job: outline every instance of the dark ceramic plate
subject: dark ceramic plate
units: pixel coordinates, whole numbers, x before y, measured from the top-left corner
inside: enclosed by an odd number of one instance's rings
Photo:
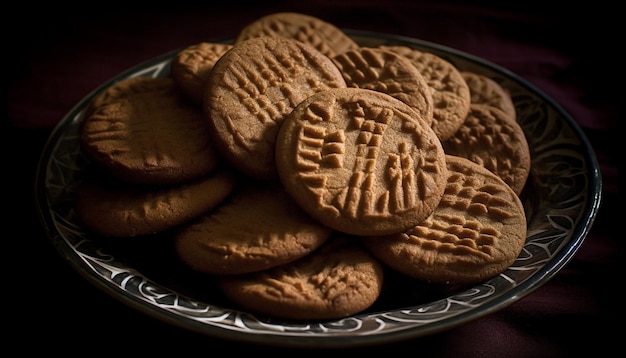
[[[514,264],[503,273],[485,283],[463,288],[437,287],[391,274],[387,276],[382,296],[370,309],[353,317],[321,322],[286,322],[237,310],[213,287],[211,278],[191,272],[177,261],[167,237],[150,238],[153,252],[146,256],[142,251],[147,243],[140,240],[121,243],[102,242],[90,236],[77,220],[73,207],[74,194],[86,170],[86,161],[80,151],[77,135],[85,107],[95,95],[117,81],[134,76],[168,77],[170,61],[176,51],[160,56],[128,70],[99,87],[74,107],[53,131],[42,154],[36,178],[36,198],[42,222],[59,253],[85,278],[100,289],[141,312],[171,324],[218,338],[293,347],[350,347],[402,340],[448,329],[489,314],[519,300],[548,281],[571,259],[583,242],[594,220],[600,203],[601,181],[598,165],[590,144],[577,124],[558,104],[527,82],[509,71],[479,58],[438,45],[406,37],[345,30],[361,45],[405,45],[443,57],[461,70],[469,70],[489,76],[510,91],[518,114],[518,120],[525,132],[532,152],[532,170],[522,197],[527,212],[528,226],[526,245]]]

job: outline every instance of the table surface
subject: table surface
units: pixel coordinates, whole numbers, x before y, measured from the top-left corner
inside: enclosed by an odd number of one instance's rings
[[[183,3],[156,8],[126,10],[116,7],[95,11],[60,12],[53,17],[43,8],[35,14],[25,7],[14,12],[17,21],[8,32],[8,120],[4,124],[8,138],[3,158],[5,179],[10,181],[9,209],[5,242],[9,242],[4,290],[5,310],[10,312],[10,336],[27,338],[34,344],[46,337],[46,352],[95,351],[114,354],[132,348],[145,353],[171,349],[208,354],[218,351],[298,354],[298,350],[236,343],[217,339],[172,326],[134,310],[90,285],[61,258],[44,232],[34,207],[33,188],[38,159],[51,131],[80,100],[104,82],[127,69],[148,59],[195,43],[234,37],[242,26],[263,15],[279,11],[296,11],[314,15],[345,29],[365,30],[412,37],[445,45],[491,61],[526,79],[562,106],[577,121],[592,144],[601,169],[604,193],[596,220],[583,245],[569,263],[548,282],[516,302],[489,315],[451,329],[423,337],[387,344],[340,350],[344,353],[381,353],[397,349],[412,349],[411,353],[428,356],[515,357],[567,356],[592,349],[598,352],[618,347],[616,324],[620,323],[618,283],[623,282],[618,264],[624,255],[624,244],[617,238],[617,224],[611,219],[618,212],[617,157],[617,120],[618,92],[611,92],[619,71],[617,55],[605,56],[616,33],[611,21],[601,21],[599,25],[587,26],[595,16],[611,17],[611,9],[571,9],[568,14],[542,8],[539,2],[523,5],[491,5],[487,2],[437,1],[357,1],[338,0],[309,2],[281,1],[269,5],[252,1],[231,1],[217,8]]]

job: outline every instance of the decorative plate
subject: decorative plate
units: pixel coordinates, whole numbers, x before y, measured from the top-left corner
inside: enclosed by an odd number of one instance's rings
[[[143,251],[148,243],[140,240],[114,243],[99,241],[86,232],[77,219],[73,207],[74,194],[85,173],[86,161],[79,148],[78,133],[85,108],[93,97],[116,81],[135,76],[168,77],[170,61],[176,50],[129,69],[100,86],[74,107],[53,131],[43,151],[36,177],[36,198],[42,223],[58,251],[83,276],[94,285],[141,312],[171,324],[218,338],[294,347],[349,347],[395,341],[429,334],[454,327],[496,311],[522,298],[552,278],[573,256],[584,240],[595,218],[600,203],[601,181],[598,165],[590,144],[577,124],[558,104],[527,82],[509,71],[484,60],[450,48],[412,38],[346,30],[361,45],[405,45],[440,56],[459,68],[485,74],[510,91],[518,114],[518,120],[527,135],[532,154],[532,169],[525,189],[521,196],[527,212],[528,226],[526,245],[514,264],[499,276],[481,284],[465,288],[436,287],[398,276],[387,277],[381,298],[368,310],[352,317],[324,322],[286,322],[237,310],[213,287],[211,278],[191,272],[178,261],[166,237],[150,238],[151,252],[147,256]]]

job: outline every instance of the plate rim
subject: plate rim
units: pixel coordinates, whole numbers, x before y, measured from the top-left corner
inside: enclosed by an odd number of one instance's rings
[[[152,64],[168,61],[181,49],[176,49],[144,61],[121,72],[97,87],[74,106],[67,113],[53,129],[44,145],[36,170],[34,184],[34,198],[40,222],[48,238],[65,261],[86,280],[109,296],[130,307],[151,317],[183,329],[220,339],[237,340],[264,345],[307,348],[326,348],[367,346],[404,340],[432,334],[453,328],[500,310],[533,292],[551,279],[570,261],[581,246],[594,223],[602,199],[602,180],[598,162],[591,144],[582,129],[569,113],[550,97],[534,85],[506,68],[474,55],[443,45],[407,36],[369,31],[348,29],[341,29],[353,37],[377,38],[381,40],[402,42],[432,49],[465,59],[500,73],[524,87],[552,107],[566,122],[586,151],[582,154],[588,169],[587,202],[570,239],[549,262],[521,283],[484,305],[458,315],[432,323],[428,327],[422,326],[382,333],[353,336],[290,336],[267,334],[247,334],[241,331],[225,329],[173,314],[153,305],[146,305],[104,281],[84,264],[77,261],[63,239],[59,240],[60,233],[55,230],[54,220],[49,213],[45,188],[48,160],[61,133],[75,120],[72,116],[99,92],[121,78],[126,77]],[[232,37],[209,41],[224,42],[234,41]]]

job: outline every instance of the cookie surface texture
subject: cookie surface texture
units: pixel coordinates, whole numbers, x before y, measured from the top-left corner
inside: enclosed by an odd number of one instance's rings
[[[447,155],[447,163],[449,176],[445,194],[438,207],[425,221],[404,233],[388,236],[364,238],[365,246],[382,262],[402,273],[428,282],[458,285],[479,283],[498,275],[512,265],[520,253],[526,240],[527,226],[524,209],[518,197],[512,189],[497,176],[485,168],[465,158]]]
[[[443,194],[446,180],[445,156],[439,140],[419,114],[402,102],[384,93],[360,88],[346,88],[324,91],[309,97],[294,109],[281,126],[276,145],[276,158],[280,180],[286,189],[307,212],[322,223],[338,231],[358,235],[390,233],[399,232],[413,226],[428,216],[437,205]]]
[[[469,88],[458,69],[452,64],[441,57],[428,52],[424,52],[405,46],[380,46],[383,48],[395,52],[408,58],[415,65],[430,87],[434,105],[432,128],[442,141],[453,135],[463,122],[468,112],[471,101]]]
[[[221,160],[211,141],[208,126],[200,108],[191,104],[182,94],[170,77],[167,89],[153,90],[122,96],[97,107],[92,114],[86,117],[80,127],[80,140],[81,148],[89,159],[112,175],[129,182],[151,184],[172,184],[195,179],[208,174],[218,166]]]
[[[265,36],[290,38],[310,45],[326,56],[331,57],[359,47],[357,43],[340,29],[334,25],[319,18],[301,13],[289,12],[278,12],[260,18],[248,24],[241,30],[236,39],[236,43],[253,37]]]
[[[131,77],[119,81],[112,84],[101,92],[96,95],[88,105],[85,111],[85,117],[87,117],[97,108],[121,98],[126,98],[135,94],[145,94],[149,92],[171,91],[174,82],[172,78],[164,77],[165,78],[143,77]]]
[[[525,185],[531,169],[531,155],[529,146],[522,128],[516,121],[512,121],[507,114],[495,107],[484,105],[472,104],[470,111],[463,126],[450,138],[442,143],[445,153],[464,157],[484,166],[502,178],[519,196]]]
[[[511,117],[512,120],[516,121],[516,110],[509,92],[496,81],[484,75],[478,73],[467,71],[462,71],[461,73],[470,90],[471,103],[476,104],[483,104],[492,106],[500,109]]]
[[[244,309],[273,317],[297,320],[320,320],[344,318],[361,312],[371,306],[380,295],[384,277],[382,265],[354,238],[342,239],[333,235],[321,248],[291,264],[252,274],[222,277],[218,283],[225,295]]]
[[[332,231],[313,220],[295,204],[280,186],[249,186],[237,189],[228,200],[213,211],[203,216],[178,232],[175,239],[175,248],[180,259],[194,270],[205,273],[225,275],[255,272],[291,262],[312,252],[328,239]]]
[[[205,82],[216,61],[227,51],[232,47],[232,44],[207,42],[201,42],[196,44],[188,46],[177,53],[173,58],[171,62],[171,76],[184,94],[190,98],[194,103],[201,104],[204,87]]]
[[[77,214],[81,221],[87,228],[101,236],[115,238],[132,237],[156,234],[183,224],[197,217],[216,206],[230,194],[235,185],[235,178],[229,171],[219,169],[205,178],[179,185],[152,187],[141,185],[132,185],[113,180],[98,180],[94,179],[85,181],[79,189],[75,205]]]
[[[421,114],[429,126],[432,124],[433,108],[433,102],[430,88],[420,73],[410,60],[394,52],[378,48],[361,47],[357,49],[347,51],[334,57],[333,60],[341,71],[348,87],[356,87],[379,91],[390,95],[402,101]]]
[[[204,109],[215,138],[216,146],[231,165],[243,173],[260,180],[271,180],[277,177],[274,159],[274,149],[277,131],[284,118],[297,104],[314,93],[331,88],[346,88],[345,81],[332,60],[310,46],[290,39],[267,37],[257,37],[236,44],[217,61],[208,79],[204,100]]]

